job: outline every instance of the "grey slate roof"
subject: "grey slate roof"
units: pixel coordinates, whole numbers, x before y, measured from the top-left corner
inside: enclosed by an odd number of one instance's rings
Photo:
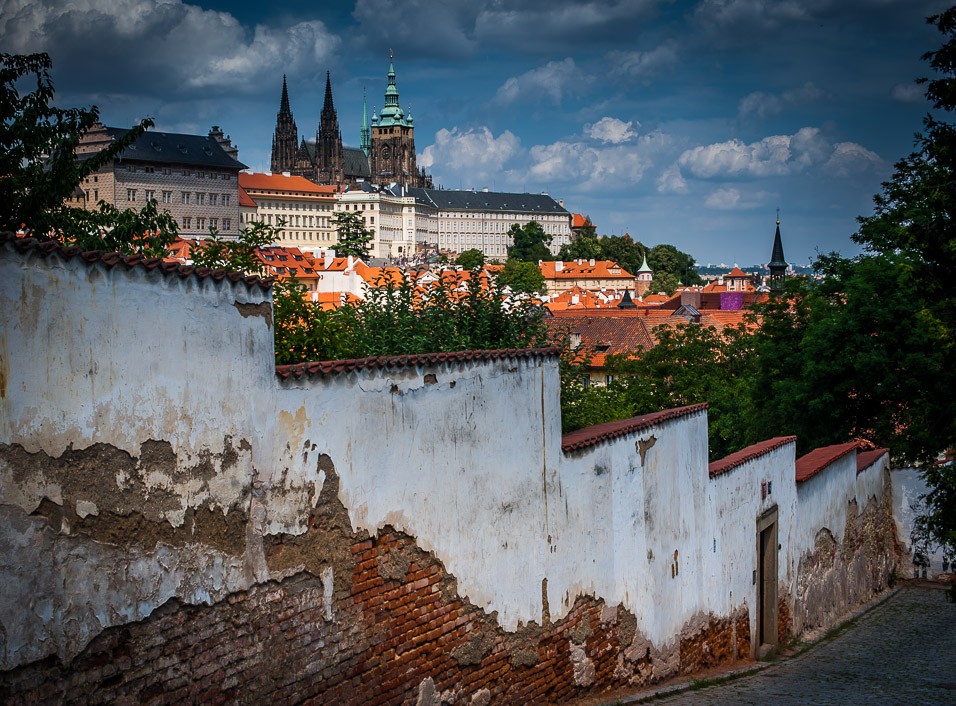
[[[344,173],[351,177],[370,178],[370,166],[364,152],[361,148],[343,146],[344,160]]]
[[[444,211],[497,211],[513,213],[542,214],[557,214],[570,216],[569,212],[550,196],[545,194],[509,193],[466,190],[455,190],[412,188],[408,190],[418,200]]]
[[[117,162],[124,159],[161,164],[171,164],[242,170],[248,166],[230,157],[213,137],[206,136],[147,131],[117,157]],[[106,127],[107,134],[116,139],[125,135],[129,130],[125,128]]]

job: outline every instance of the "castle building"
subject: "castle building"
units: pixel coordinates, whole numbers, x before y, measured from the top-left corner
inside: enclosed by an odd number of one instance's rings
[[[367,104],[363,96],[363,116],[360,131],[360,147],[344,146],[333,99],[331,78],[328,72],[323,106],[314,141],[299,137],[289,101],[287,83],[284,77],[271,154],[271,169],[273,173],[285,173],[306,178],[320,185],[344,186],[362,181],[370,181],[380,184],[396,183],[414,187],[432,187],[431,177],[417,168],[412,117],[400,108],[393,60],[390,53],[390,59],[384,108],[369,123]]]
[[[240,205],[244,224],[248,225],[258,221],[271,226],[283,226],[276,243],[285,246],[304,248],[333,247],[338,238],[332,222],[336,203],[335,187],[318,185],[304,177],[282,173],[251,173],[243,171],[239,173]],[[246,208],[250,201],[252,208]]]
[[[215,228],[224,238],[237,238],[240,225],[238,189],[238,172],[247,166],[238,161],[238,149],[217,125],[205,136],[147,131],[112,160],[85,178],[71,204],[92,209],[101,201],[122,209],[141,210],[150,200],[155,202],[160,213],[167,212],[176,220],[182,237],[205,237]],[[127,133],[127,129],[96,124],[82,136],[76,150],[77,160],[88,159]]]

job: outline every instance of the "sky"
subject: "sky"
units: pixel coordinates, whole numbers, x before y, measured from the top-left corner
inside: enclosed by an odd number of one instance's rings
[[[701,263],[762,264],[769,260],[778,208],[787,261],[804,266],[819,252],[860,253],[850,238],[898,159],[910,152],[929,106],[915,78],[930,75],[922,53],[939,48],[943,38],[924,18],[948,6],[935,0],[525,0],[363,0],[331,2],[320,0],[193,0],[0,0],[0,52],[51,54],[57,104],[63,107],[98,106],[104,124],[123,127],[149,115],[160,131],[205,134],[213,124],[221,126],[239,148],[239,159],[258,172],[268,170],[283,73],[287,75],[291,105],[300,133],[314,138],[329,71],[344,144],[358,147],[363,92],[370,110],[382,108],[390,49],[393,53],[401,106],[413,115],[418,160],[442,187],[549,193],[570,211],[589,215],[601,234],[628,234],[649,246],[670,242]]]

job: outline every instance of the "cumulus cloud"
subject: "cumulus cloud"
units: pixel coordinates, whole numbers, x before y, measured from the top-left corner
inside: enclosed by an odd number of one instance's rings
[[[507,130],[497,137],[486,127],[461,131],[457,127],[450,130],[443,128],[436,133],[435,142],[424,149],[419,160],[419,165],[429,170],[438,165],[443,169],[484,181],[503,172],[507,163],[521,152],[520,141],[514,134]]]
[[[904,103],[917,103],[925,100],[925,88],[915,83],[909,83],[907,84],[898,84],[894,86],[891,92],[891,96],[893,100]]]
[[[5,0],[0,17],[0,41],[10,52],[45,51],[52,55],[58,74],[71,74],[75,84],[108,76],[115,91],[149,85],[175,90],[203,88],[247,89],[260,81],[274,79],[277,73],[304,71],[325,60],[336,50],[340,42],[319,20],[302,22],[280,29],[259,24],[250,37],[235,17],[228,13],[213,11],[176,0],[52,0],[45,2]]]
[[[584,189],[589,189],[613,182],[634,183],[640,181],[652,161],[638,149],[622,146],[599,148],[580,142],[559,141],[551,144],[534,146],[530,149],[531,165],[528,171],[529,179],[547,184],[555,182],[574,183]]]
[[[739,206],[741,198],[740,192],[734,188],[724,188],[713,191],[705,200],[705,205],[711,208],[723,210],[735,210]]]
[[[800,88],[777,94],[758,91],[749,94],[740,101],[738,111],[741,118],[752,116],[764,118],[779,114],[788,106],[800,105],[818,100],[826,94],[812,82],[807,82]]]
[[[664,170],[659,177],[657,183],[657,189],[659,193],[673,193],[682,194],[688,191],[687,183],[680,170],[678,164],[673,164]]]
[[[883,160],[875,153],[855,143],[849,142],[842,142],[834,145],[833,151],[825,166],[829,171],[839,176],[847,176],[855,172],[877,169],[883,165]]]
[[[516,77],[508,78],[497,91],[494,101],[499,104],[509,104],[519,100],[528,101],[547,99],[556,104],[560,104],[564,96],[570,93],[576,93],[586,81],[586,77],[575,64],[574,60],[569,57],[560,62],[552,61],[540,67],[528,71]]]
[[[746,144],[736,139],[725,142],[696,147],[685,151],[678,159],[678,165],[696,177],[705,179],[732,176],[760,177],[785,175],[801,171],[825,158],[832,148],[817,128],[806,127],[791,136],[783,135],[769,136],[757,142]]]
[[[674,67],[677,62],[677,52],[674,43],[666,43],[650,51],[613,51],[608,54],[608,60],[611,65],[611,75],[627,77],[646,83],[651,79]]]
[[[590,137],[605,143],[619,144],[635,138],[637,133],[631,129],[634,123],[631,121],[625,122],[619,119],[606,116],[601,119],[592,125],[587,125],[584,132]]]

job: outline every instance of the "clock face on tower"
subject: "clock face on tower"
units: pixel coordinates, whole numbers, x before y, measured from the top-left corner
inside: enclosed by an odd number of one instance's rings
[[[390,149],[388,145],[387,145],[382,148],[381,155],[383,160],[387,160],[390,159],[391,153]]]

